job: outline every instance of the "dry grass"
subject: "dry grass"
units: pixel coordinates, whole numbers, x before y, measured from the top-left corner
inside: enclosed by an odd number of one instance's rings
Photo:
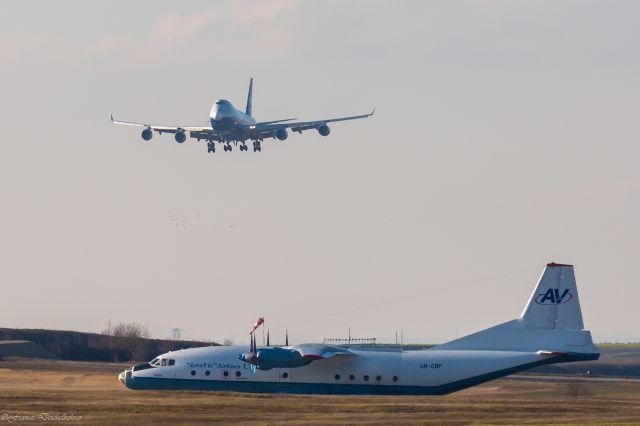
[[[296,425],[353,424],[435,424],[456,425],[479,424],[640,424],[640,385],[628,383],[590,383],[581,385],[586,394],[571,395],[567,390],[568,383],[551,383],[520,380],[499,380],[444,397],[378,397],[300,396],[191,392],[149,392],[127,390],[117,380],[117,373],[124,369],[123,365],[113,364],[48,361],[0,361],[0,413],[34,415],[44,412],[82,415],[81,424],[144,424],[148,423],[181,424],[242,424],[261,425],[284,424]]]

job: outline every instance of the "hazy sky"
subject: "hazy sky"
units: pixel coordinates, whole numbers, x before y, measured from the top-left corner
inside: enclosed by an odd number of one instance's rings
[[[185,338],[244,340],[256,316],[264,314],[274,342],[283,341],[286,328],[294,343],[347,335],[391,339],[401,327],[408,340],[443,341],[515,318],[520,314],[546,262],[574,263],[585,322],[597,341],[639,339],[640,146],[638,117],[640,92],[640,1],[348,1],[36,2],[4,1],[0,18],[0,112],[2,119],[0,242],[1,326],[54,328],[99,331],[111,320],[146,323],[155,337],[168,337],[173,327],[181,327]],[[204,142],[175,143],[169,134],[142,142],[139,129],[111,125],[109,117],[171,125],[206,125],[210,106],[219,97],[244,107],[248,79],[254,76],[254,113],[261,121],[285,118],[315,119],[377,111],[371,119],[336,124],[326,139],[311,131],[283,142],[265,141],[262,153],[242,152],[207,154]]]

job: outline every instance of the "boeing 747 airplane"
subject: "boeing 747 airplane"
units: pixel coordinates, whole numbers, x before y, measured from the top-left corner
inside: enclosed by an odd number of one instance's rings
[[[165,353],[146,363],[131,367],[119,374],[119,380],[130,389],[202,390],[250,392],[319,394],[438,395],[446,394],[541,365],[599,359],[599,349],[593,344],[590,332],[584,328],[573,267],[569,265],[550,263],[546,267],[524,310],[519,318],[426,350],[389,352],[365,350],[321,344],[304,344],[282,347],[256,347],[254,337],[250,346],[217,346],[194,348]]]
[[[261,143],[265,138],[273,138],[282,141],[286,140],[288,136],[287,129],[300,133],[306,130],[316,129],[321,136],[328,136],[330,132],[329,123],[365,118],[373,115],[375,110],[368,114],[311,121],[300,122],[295,119],[283,119],[271,121],[258,122],[253,118],[252,109],[253,78],[251,78],[249,88],[246,107],[244,112],[237,109],[228,101],[224,99],[217,100],[210,111],[209,120],[209,126],[166,126],[116,120],[111,115],[111,121],[115,124],[142,127],[141,138],[146,141],[151,140],[154,131],[160,134],[165,133],[174,134],[175,142],[180,143],[185,142],[188,133],[191,138],[207,141],[208,153],[215,153],[215,142],[224,144],[224,151],[232,151],[234,145],[239,145],[240,151],[248,151],[246,141],[252,140],[254,153],[262,150]]]

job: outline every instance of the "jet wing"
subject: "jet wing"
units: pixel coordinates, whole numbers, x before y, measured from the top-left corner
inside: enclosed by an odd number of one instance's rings
[[[181,131],[201,132],[206,133],[213,133],[211,126],[168,126],[156,125],[145,123],[131,122],[127,121],[115,120],[111,114],[111,122],[115,124],[139,127],[144,127],[155,131],[161,134],[164,133],[171,133],[175,134]]]
[[[360,115],[340,117],[321,120],[296,122],[281,123],[273,122],[258,123],[255,125],[251,126],[255,133],[262,137],[268,138],[269,137],[275,137],[275,133],[280,130],[288,129],[300,133],[305,130],[316,129],[328,123],[360,119],[369,117],[373,115],[375,111],[375,108],[371,113]]]

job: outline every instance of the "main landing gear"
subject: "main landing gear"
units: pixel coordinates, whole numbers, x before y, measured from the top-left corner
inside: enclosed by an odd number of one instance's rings
[[[249,149],[248,145],[244,142],[240,141],[228,141],[222,140],[224,152],[229,152],[233,151],[232,143],[237,146],[238,144],[240,151],[247,152]],[[261,152],[262,148],[261,147],[261,140],[253,140],[253,152]],[[215,153],[215,141],[207,141],[208,153]]]

